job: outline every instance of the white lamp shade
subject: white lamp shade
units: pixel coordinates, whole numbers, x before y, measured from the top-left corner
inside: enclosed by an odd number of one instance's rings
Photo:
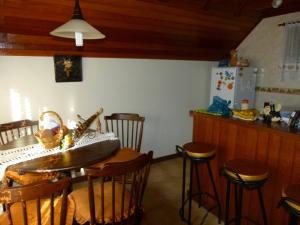
[[[60,37],[69,38],[75,38],[75,32],[80,33],[82,33],[83,37],[83,39],[101,39],[105,38],[105,35],[100,32],[89,24],[84,20],[80,19],[72,19],[60,26],[51,32],[50,33],[51,35]]]

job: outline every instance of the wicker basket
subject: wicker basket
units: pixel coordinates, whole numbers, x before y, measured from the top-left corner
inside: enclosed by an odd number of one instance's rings
[[[45,149],[50,149],[55,147],[60,146],[62,140],[64,135],[63,128],[63,123],[61,118],[56,112],[52,111],[45,111],[47,112],[43,112],[39,117],[39,122],[38,131],[35,135],[36,138],[40,144],[44,146]],[[45,135],[45,130],[41,123],[44,119],[45,114],[46,115],[50,115],[55,117],[59,123],[59,126],[57,134],[53,135]]]

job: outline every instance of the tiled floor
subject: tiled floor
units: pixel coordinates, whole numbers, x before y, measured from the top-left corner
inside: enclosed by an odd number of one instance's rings
[[[143,219],[142,225],[183,225],[187,223],[181,221],[179,216],[178,211],[180,204],[181,189],[182,175],[182,158],[177,158],[153,164],[151,167],[151,170],[147,186],[145,193],[144,198],[145,215]],[[199,209],[197,204],[193,203],[192,208],[192,223],[199,225],[205,212],[205,209]],[[217,219],[214,215],[210,214],[209,215],[204,224],[207,225],[218,225]]]

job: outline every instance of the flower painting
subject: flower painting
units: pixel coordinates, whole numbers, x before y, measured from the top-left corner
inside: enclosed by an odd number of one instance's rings
[[[54,55],[55,74],[55,78],[56,82],[77,82],[82,81],[82,63],[81,56],[66,56],[56,55],[55,57]]]

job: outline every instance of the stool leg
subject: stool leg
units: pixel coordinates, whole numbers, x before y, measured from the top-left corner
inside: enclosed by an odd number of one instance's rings
[[[225,214],[224,217],[225,217],[224,220],[224,225],[228,225],[228,218],[230,203],[230,189],[231,183],[229,179],[227,182],[226,198],[225,212],[223,213]]]
[[[235,197],[237,198],[236,201],[236,225],[240,225],[241,223],[242,213],[243,197],[243,186],[241,185],[239,185],[239,189],[235,183]]]
[[[218,209],[218,222],[220,225],[221,221],[221,206],[217,190],[214,180],[210,165],[210,163],[208,162],[206,163],[207,165],[208,170],[212,185],[213,185],[214,194],[217,201]]]
[[[193,164],[194,164],[192,160],[190,162],[190,177],[189,192],[189,205],[188,220],[188,224],[191,225],[191,215],[192,199],[192,182],[193,178],[192,180],[193,176]]]
[[[199,195],[198,200],[198,205],[199,207],[202,206],[202,193],[200,183],[199,172],[197,163],[195,163],[195,169],[197,182],[197,186]]]
[[[289,218],[289,225],[297,225],[297,217],[295,215],[291,214]]]
[[[263,196],[261,190],[261,189],[259,186],[257,189],[259,197],[260,204],[263,217],[264,223],[264,225],[267,225],[268,224],[267,219],[266,213],[264,205]]]
[[[243,201],[242,203],[243,197],[243,191],[242,186],[240,186],[240,190],[239,191],[239,186],[238,184],[234,184],[234,191],[235,207],[235,225],[240,225],[241,223],[241,219],[242,207]]]
[[[181,210],[180,208],[179,213],[182,221],[183,219],[184,221],[184,210],[185,194],[185,189],[186,173],[186,158],[187,157],[183,156],[183,176],[182,180],[183,178],[182,183],[182,199]]]

